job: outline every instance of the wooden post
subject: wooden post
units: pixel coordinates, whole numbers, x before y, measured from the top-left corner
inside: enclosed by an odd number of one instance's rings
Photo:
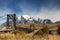
[[[14,28],[16,31],[16,14],[13,14],[13,24],[14,22],[13,26],[14,24]]]
[[[7,13],[7,29],[8,29],[10,25],[9,24],[9,15]]]

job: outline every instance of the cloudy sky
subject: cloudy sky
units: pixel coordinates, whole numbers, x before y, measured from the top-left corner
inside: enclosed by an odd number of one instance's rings
[[[6,21],[6,15],[9,14],[13,14],[13,13],[17,14],[18,18],[19,17],[22,15],[27,15],[31,16],[35,18],[39,18],[38,17],[42,19],[51,19],[54,23],[56,21],[60,21],[60,0],[0,0],[0,25]]]

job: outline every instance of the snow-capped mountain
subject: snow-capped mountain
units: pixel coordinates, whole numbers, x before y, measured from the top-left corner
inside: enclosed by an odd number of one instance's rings
[[[37,18],[37,19],[29,16],[27,15],[23,15],[17,18],[19,19],[16,19],[16,24],[20,24],[24,23],[22,24],[31,23],[42,23],[47,24],[51,24],[53,22],[49,19],[43,19]],[[2,24],[3,25],[7,24],[6,23],[6,22]],[[9,22],[12,23],[12,21]]]
[[[53,22],[49,19],[43,19],[43,20],[39,18],[36,19],[36,18],[31,17],[27,15],[23,15],[22,17],[21,15],[21,22],[24,23],[30,23],[28,22],[37,23],[42,23],[47,24],[51,24]]]
[[[23,15],[22,17],[27,20],[29,20],[31,17],[27,15]]]
[[[33,17],[31,17],[27,15],[23,15],[22,17],[21,15],[21,23],[26,23],[33,22]]]

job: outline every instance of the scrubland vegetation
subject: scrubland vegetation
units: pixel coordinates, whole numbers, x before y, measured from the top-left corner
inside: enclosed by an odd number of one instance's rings
[[[32,34],[34,33],[29,33],[29,34],[22,32],[17,32],[16,34],[14,33],[4,33],[0,34],[0,40],[60,40],[60,36],[58,35],[48,35],[48,36],[47,38],[47,34],[43,36],[41,35],[34,35],[34,38]]]
[[[48,33],[49,29],[48,26],[44,25],[43,24],[43,28],[40,30],[34,30],[34,32],[28,33],[22,30],[18,30],[5,33],[0,33],[0,40],[60,40],[60,35],[56,34],[50,34]],[[38,24],[38,26],[39,26],[39,25]],[[51,25],[50,24],[50,26],[51,26]]]

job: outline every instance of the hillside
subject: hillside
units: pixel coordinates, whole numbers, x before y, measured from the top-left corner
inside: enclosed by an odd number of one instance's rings
[[[51,30],[57,30],[59,24],[45,24],[47,25],[42,24],[32,24],[33,25],[34,25],[34,28],[35,30],[29,33],[26,32],[30,30],[27,30],[29,29],[31,24],[18,24],[17,25],[16,24],[17,28],[21,29],[19,30],[13,31],[5,33],[3,32],[4,33],[0,33],[0,40],[49,40],[47,39],[52,40],[60,40],[59,36],[60,38],[60,35],[57,34],[56,36],[56,34],[52,35],[53,34],[48,34],[48,38],[47,35],[47,34],[43,36],[40,35],[42,34],[37,34],[35,33],[39,33],[40,29],[41,29],[45,26],[46,26]],[[27,28],[28,29],[26,29],[26,28]]]

